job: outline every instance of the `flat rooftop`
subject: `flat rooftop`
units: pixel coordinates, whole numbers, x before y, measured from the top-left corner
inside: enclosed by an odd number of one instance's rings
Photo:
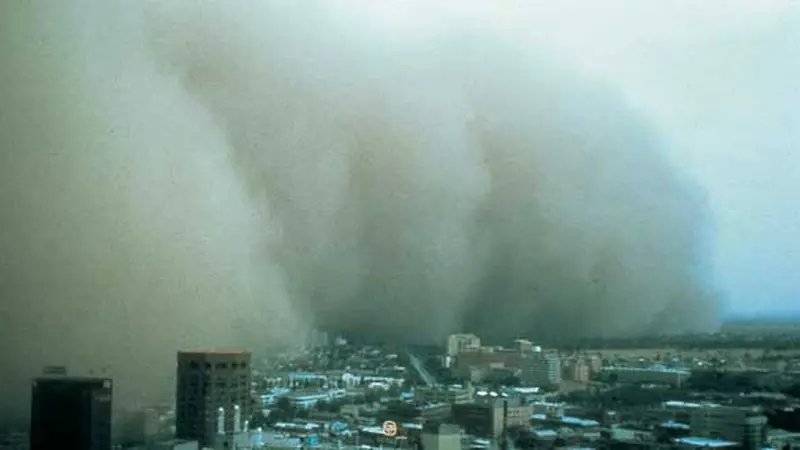
[[[69,383],[83,383],[87,384],[111,382],[113,380],[109,377],[76,376],[47,374],[33,378],[36,382],[56,382],[68,384]]]
[[[699,447],[721,448],[730,447],[735,447],[738,445],[736,442],[721,440],[698,437],[682,437],[675,440],[679,443]]]
[[[182,350],[177,353],[182,354],[199,354],[222,355],[240,355],[249,354],[250,352],[244,350],[232,349],[207,349],[205,350]]]

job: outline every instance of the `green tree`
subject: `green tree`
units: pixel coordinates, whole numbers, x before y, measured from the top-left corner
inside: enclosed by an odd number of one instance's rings
[[[337,413],[337,414],[341,411],[342,405],[343,405],[341,401],[333,401],[328,404],[328,411],[333,413]]]
[[[288,411],[293,408],[292,407],[291,403],[288,397],[282,396],[277,399],[276,404],[277,409],[278,409],[282,411]]]
[[[392,398],[396,398],[400,396],[401,391],[400,387],[394,384],[392,384],[387,391],[387,396],[391,397]]]
[[[276,403],[276,407],[280,420],[291,420],[295,417],[297,413],[297,409],[291,402],[287,397],[279,397]]]
[[[260,410],[256,410],[252,415],[250,419],[250,427],[253,429],[260,427],[264,427],[269,424],[268,417]]]
[[[381,396],[379,391],[377,390],[367,390],[364,395],[364,401],[367,403],[372,403],[377,402],[380,400]]]

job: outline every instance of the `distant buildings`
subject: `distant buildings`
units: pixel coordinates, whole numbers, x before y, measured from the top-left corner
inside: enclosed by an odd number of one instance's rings
[[[397,401],[389,404],[382,413],[381,420],[392,420],[398,422],[420,423],[431,422],[435,422],[439,423],[448,420],[451,415],[451,405],[446,403],[426,403],[416,402],[410,403]]]
[[[454,334],[447,337],[447,356],[454,357],[458,356],[460,353],[468,351],[477,351],[481,346],[481,341],[475,334]]]
[[[521,380],[525,385],[544,386],[559,386],[562,381],[562,370],[560,358],[557,351],[545,350],[527,340],[521,339],[515,340],[513,348],[487,347],[481,347],[479,337],[472,335],[459,334],[450,336],[448,340],[448,357],[453,358],[454,362],[449,366],[454,376],[467,379],[473,382],[481,382],[487,376],[493,373],[496,375],[500,372],[505,371],[512,375],[518,371]]]
[[[64,376],[36,378],[33,382],[30,433],[30,450],[51,450],[56,448],[94,450],[108,450],[111,446],[111,419],[113,386],[111,380],[106,378],[81,378]]]
[[[586,383],[590,381],[591,374],[592,370],[589,362],[581,358],[577,358],[562,366],[563,372],[563,376],[565,379],[579,383]]]
[[[308,348],[321,348],[326,347],[332,344],[330,336],[328,333],[316,330],[311,330],[308,334],[306,341]]]
[[[343,399],[347,396],[347,391],[344,389],[331,389],[323,392],[316,391],[310,392],[294,392],[290,393],[286,396],[292,406],[299,409],[308,409],[313,407],[322,402],[328,402],[336,400]]]
[[[527,385],[540,386],[559,386],[562,381],[562,376],[561,361],[557,352],[553,351],[543,351],[541,349],[526,355],[522,358],[520,366],[521,372],[520,377],[522,382]]]
[[[492,347],[479,347],[473,349],[462,351],[454,357],[455,362],[451,370],[457,377],[464,378],[473,378],[474,373],[477,377],[489,371],[507,368],[516,368],[520,366],[522,355],[517,349],[504,349]],[[479,382],[481,379],[472,379],[473,382]]]
[[[241,431],[244,421],[250,417],[251,404],[250,391],[250,353],[241,351],[180,351],[177,357],[178,362],[176,408],[176,437],[180,439],[197,440],[201,447],[220,447],[220,441],[223,447],[233,448],[234,433]]]
[[[471,386],[463,386],[451,385],[449,386],[442,386],[420,387],[415,388],[414,393],[414,399],[420,402],[458,404],[469,403],[473,402],[473,390]]]
[[[687,370],[672,368],[661,365],[655,365],[643,368],[639,367],[604,367],[603,372],[611,382],[631,383],[635,383],[639,384],[643,383],[664,384],[679,387],[683,385],[691,376],[691,372]]]

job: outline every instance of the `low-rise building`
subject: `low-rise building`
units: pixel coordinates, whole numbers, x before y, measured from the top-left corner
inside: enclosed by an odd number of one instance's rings
[[[421,435],[422,447],[426,450],[462,450],[462,430],[457,425],[449,424],[433,424],[424,427]]]
[[[333,389],[326,391],[315,391],[297,392],[287,395],[287,397],[291,405],[297,408],[308,409],[322,402],[329,402],[335,400],[341,399],[346,397],[347,393],[344,389]]]
[[[689,370],[668,367],[661,365],[654,365],[649,367],[603,367],[603,373],[610,381],[615,382],[637,384],[651,383],[671,385],[671,386],[680,387],[688,380],[691,375]]]
[[[745,449],[761,449],[767,441],[767,418],[759,408],[720,407],[708,407],[698,408],[692,412],[690,425],[693,436],[716,439],[722,439],[737,442]]]
[[[502,434],[504,423],[504,405],[507,404],[507,416],[505,423],[508,427],[525,426],[529,424],[533,409],[531,405],[522,404],[518,399],[498,397],[477,397],[473,403],[453,405],[453,421],[460,426],[469,434],[476,436],[490,438],[496,438]]]
[[[414,393],[414,399],[421,402],[460,404],[473,402],[473,390],[471,386],[451,385],[449,386],[442,386],[420,387],[415,388]]]
[[[446,403],[430,403],[396,401],[388,404],[380,414],[381,421],[390,420],[397,422],[419,423],[432,422],[436,422],[441,423],[449,420],[452,412],[451,405]]]

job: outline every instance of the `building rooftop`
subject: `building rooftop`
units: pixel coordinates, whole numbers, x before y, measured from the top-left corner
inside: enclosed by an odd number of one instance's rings
[[[697,437],[684,437],[676,439],[676,442],[688,445],[702,447],[720,448],[725,447],[735,447],[739,445],[736,442],[721,440]]]
[[[549,417],[545,414],[536,413],[538,414],[532,414],[531,418],[532,420],[543,421],[557,421],[563,424],[568,425],[573,425],[581,427],[593,427],[601,425],[598,421],[567,416],[565,416],[558,418],[553,417]]]
[[[207,349],[205,350],[183,350],[179,351],[179,354],[198,354],[221,355],[240,355],[249,354],[249,352],[244,350],[234,349]]]
[[[668,421],[660,424],[661,427],[665,428],[669,428],[679,430],[689,430],[692,428],[687,424],[681,423],[673,421]]]
[[[700,408],[704,407],[711,408],[717,408],[723,406],[718,404],[705,402],[701,403],[690,402],[678,401],[671,400],[663,403],[663,406],[667,408],[671,407],[674,408]]]
[[[650,372],[669,373],[686,375],[690,375],[692,373],[689,370],[665,366],[660,364],[655,364],[648,367],[612,366],[614,367],[604,367],[603,370],[608,371],[615,371],[638,372]]]
[[[36,376],[35,380],[57,381],[74,382],[97,382],[108,381],[112,379],[110,377],[102,376],[81,376],[59,375],[41,375],[37,377]]]

